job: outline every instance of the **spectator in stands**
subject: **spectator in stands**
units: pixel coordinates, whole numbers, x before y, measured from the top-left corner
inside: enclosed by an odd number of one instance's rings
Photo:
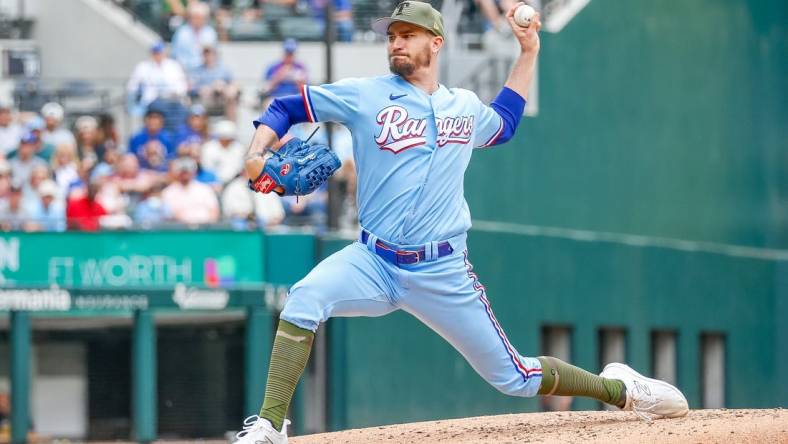
[[[295,53],[297,49],[297,43],[295,39],[286,39],[283,44],[284,54],[283,59],[269,66],[266,71],[264,78],[266,83],[264,96],[269,97],[278,97],[286,95],[300,94],[300,87],[307,83],[308,79],[308,75],[306,67],[295,59]]]
[[[100,162],[104,155],[107,148],[99,142],[98,131],[98,122],[93,116],[81,116],[75,121],[75,126],[77,149],[79,157],[83,159],[90,158],[96,163]]]
[[[41,184],[46,181],[51,179],[51,175],[47,164],[38,164],[33,167],[28,180],[22,184],[22,205],[30,209],[34,208],[40,200],[39,192],[38,190]]]
[[[186,71],[190,71],[198,67],[202,62],[202,58],[201,51],[204,46],[215,46],[219,40],[216,31],[207,23],[210,13],[210,9],[208,4],[200,2],[192,2],[187,9],[187,18],[188,22],[179,27],[173,36],[172,41],[172,50],[173,56],[183,67]]]
[[[336,41],[347,42],[352,41],[354,28],[353,21],[351,0],[332,0],[334,9],[334,20],[336,32]],[[325,30],[325,11],[326,5],[329,0],[309,0],[308,2],[312,16],[321,23]]]
[[[102,145],[107,149],[119,148],[119,138],[117,129],[115,126],[115,119],[111,114],[105,113],[101,113],[98,119],[97,143]]]
[[[46,124],[43,118],[37,114],[33,114],[24,121],[24,127],[23,132],[31,132],[35,134],[40,139],[46,126]]]
[[[175,181],[162,191],[162,197],[165,204],[171,208],[174,219],[179,222],[187,224],[197,224],[216,223],[219,219],[219,204],[214,190],[209,186],[194,180],[197,169],[197,164],[192,158],[184,157],[175,160],[172,164],[172,169]]]
[[[119,185],[112,180],[112,170],[100,170],[94,169],[91,175],[91,182],[97,186],[97,190],[95,199],[104,209],[106,213],[100,220],[102,227],[109,228],[126,228],[130,226],[132,222],[131,218],[127,215],[129,200],[125,194],[121,191]]]
[[[162,112],[154,108],[147,111],[144,120],[144,127],[137,133],[132,136],[129,142],[128,150],[142,159],[142,153],[143,149],[150,141],[155,141],[162,145],[165,149],[164,158],[172,158],[175,152],[174,139],[172,135],[164,129],[164,116]]]
[[[96,195],[100,185],[96,183],[91,183],[88,178],[91,172],[82,170],[82,180],[85,185],[84,192],[76,193],[68,200],[66,208],[66,216],[67,226],[68,230],[97,231],[100,229],[100,219],[108,213],[96,199]]]
[[[8,198],[0,203],[0,230],[5,231],[19,230],[34,231],[38,229],[38,225],[32,221],[32,216],[29,211],[29,207],[27,207],[23,204],[22,193],[22,188],[20,185],[12,184],[9,191]]]
[[[88,186],[91,174],[95,166],[93,159],[77,160],[77,167],[78,175],[77,179],[69,183],[65,193],[66,203],[73,199],[84,197],[88,192]]]
[[[6,102],[0,102],[0,158],[4,158],[11,152],[17,148],[19,140],[23,134],[23,130],[21,126],[14,122],[13,109],[11,104]]]
[[[141,201],[136,205],[133,211],[133,217],[134,223],[146,229],[149,229],[163,223],[172,218],[172,213],[170,209],[164,202],[161,196],[164,185],[161,183],[154,186],[143,194]]]
[[[205,169],[214,173],[224,185],[234,178],[235,178],[242,169],[246,149],[241,143],[236,140],[237,133],[236,124],[228,120],[224,120],[216,123],[213,131],[215,139],[205,143],[202,149],[201,163]]]
[[[208,119],[205,107],[199,104],[195,104],[190,107],[188,116],[185,123],[178,132],[176,138],[176,145],[179,145],[188,139],[191,140],[198,139],[201,144],[209,140],[208,127]]]
[[[136,205],[142,200],[144,195],[153,187],[164,180],[163,174],[148,170],[141,170],[138,159],[134,154],[126,153],[121,156],[117,164],[117,168],[115,173],[110,179],[127,200],[128,213],[133,213]]]
[[[197,171],[194,179],[198,182],[211,186],[217,194],[219,193],[224,185],[213,172],[205,169],[202,165],[201,158],[202,148],[203,146],[198,138],[190,138],[185,141],[178,147],[177,154],[177,158],[188,157],[193,159],[197,165]]]
[[[66,226],[65,213],[65,209],[63,201],[60,197],[58,186],[53,180],[45,180],[38,186],[38,195],[39,199],[30,207],[30,215],[43,231],[64,231]]]
[[[61,143],[75,143],[74,135],[67,129],[62,126],[64,115],[64,109],[60,104],[53,102],[48,102],[41,109],[41,114],[45,122],[45,127],[41,135],[41,141],[46,145],[54,147]]]
[[[55,181],[60,191],[60,195],[65,196],[70,184],[79,179],[78,168],[78,161],[76,147],[72,144],[62,144],[57,146],[51,161],[51,167]]]
[[[281,199],[276,193],[263,194],[254,192],[248,188],[248,177],[243,169],[240,175],[227,184],[221,196],[221,200],[223,215],[231,224],[234,229],[245,230],[253,227],[268,228],[281,224],[285,217],[285,213]]]
[[[47,161],[49,161],[54,150],[54,146],[42,142],[41,138],[46,127],[43,119],[36,115],[25,124],[26,131],[22,133],[23,137],[28,134],[33,142],[33,152],[35,156]],[[9,159],[15,158],[18,154],[18,148],[8,153],[6,157]]]
[[[151,47],[149,59],[139,62],[134,69],[127,85],[130,107],[130,113],[135,116],[140,116],[148,109],[149,105],[157,99],[179,100],[185,97],[188,89],[187,79],[183,68],[175,61],[166,57],[164,42],[158,42]]]
[[[189,73],[190,79],[190,95],[199,99],[202,104],[210,108],[220,107],[224,116],[229,120],[236,121],[239,90],[229,70],[219,61],[216,48],[212,46],[204,46],[202,52],[203,56],[202,64]]]
[[[166,148],[162,143],[157,140],[151,140],[142,147],[142,152],[139,158],[141,168],[161,173],[167,173],[169,168]]]
[[[20,186],[29,180],[30,175],[34,167],[38,165],[42,165],[46,166],[46,162],[41,158],[35,155],[37,139],[32,133],[27,133],[21,138],[19,147],[14,157],[9,162],[11,166],[13,176],[12,176],[14,183]]]
[[[92,178],[99,176],[111,176],[115,174],[117,164],[120,154],[115,148],[110,150],[104,150],[104,154],[97,165],[93,169],[91,177]]]

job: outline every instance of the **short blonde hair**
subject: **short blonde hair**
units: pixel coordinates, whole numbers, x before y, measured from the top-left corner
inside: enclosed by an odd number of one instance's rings
[[[77,160],[77,149],[75,144],[68,142],[62,143],[56,146],[50,160],[51,168],[54,172],[59,166],[58,161],[59,154],[64,153],[68,153],[71,159],[69,163],[77,167],[78,165]]]

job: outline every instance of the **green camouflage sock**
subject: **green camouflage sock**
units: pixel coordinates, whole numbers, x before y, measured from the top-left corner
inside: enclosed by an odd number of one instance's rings
[[[625,387],[623,381],[603,378],[588,372],[578,367],[573,366],[553,357],[537,357],[542,366],[543,377],[538,394],[543,395],[578,396],[591,397],[608,404],[623,407],[626,399]]]
[[[259,416],[270,421],[276,430],[281,430],[287,411],[297,384],[307,364],[315,334],[308,330],[300,328],[284,320],[280,320],[272,351],[264,400]]]

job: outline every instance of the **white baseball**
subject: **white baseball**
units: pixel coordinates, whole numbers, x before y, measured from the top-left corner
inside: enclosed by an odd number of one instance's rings
[[[534,8],[528,5],[520,5],[515,11],[514,16],[514,20],[516,24],[522,27],[526,28],[530,26],[532,19],[536,12]]]

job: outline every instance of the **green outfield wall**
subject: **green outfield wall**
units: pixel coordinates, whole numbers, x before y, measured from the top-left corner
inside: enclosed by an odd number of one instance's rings
[[[539,68],[539,115],[524,119],[511,143],[474,154],[466,179],[466,195],[475,219],[780,248],[788,247],[788,49],[788,3],[783,0],[700,0],[669,2],[638,0],[592,0],[559,34],[543,33]]]

